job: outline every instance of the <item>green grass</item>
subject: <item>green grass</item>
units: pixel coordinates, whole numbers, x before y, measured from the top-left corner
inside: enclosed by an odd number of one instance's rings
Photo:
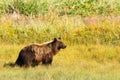
[[[120,54],[119,55],[120,51],[119,52],[120,47],[118,46],[112,46],[94,45],[88,45],[90,46],[82,45],[68,46],[66,49],[62,50],[55,56],[54,57],[53,64],[50,66],[44,66],[40,64],[39,66],[33,68],[31,67],[27,69],[23,68],[15,67],[8,67],[10,66],[3,67],[4,63],[15,62],[16,58],[17,58],[19,50],[26,45],[8,45],[2,44],[0,47],[0,79],[3,80],[25,80],[34,80],[38,79],[47,80],[85,80],[118,80],[120,79],[119,74],[120,76],[120,68],[119,70],[120,64],[119,66],[120,60],[119,62]]]
[[[108,16],[119,15],[120,13],[120,1],[118,0],[43,0],[45,1],[41,0],[25,0],[27,1],[21,0],[2,0],[0,4],[1,4],[0,8],[0,12],[1,14],[8,13],[14,13],[12,12],[16,11],[22,14],[28,15],[45,14],[49,14],[51,12],[55,13],[59,15],[75,15],[88,16],[92,16],[99,15],[106,16],[110,15]]]

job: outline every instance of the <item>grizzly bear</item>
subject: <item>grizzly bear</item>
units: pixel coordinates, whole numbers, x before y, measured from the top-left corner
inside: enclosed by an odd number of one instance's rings
[[[15,65],[22,66],[27,66],[25,67],[31,66],[35,66],[39,64],[41,62],[46,65],[47,64],[51,64],[53,60],[53,56],[57,54],[59,50],[60,51],[62,49],[66,48],[66,46],[61,40],[61,38],[53,38],[55,39],[51,41],[46,43],[40,44],[32,44],[27,46],[22,49],[21,50],[19,53],[19,55],[15,63]]]

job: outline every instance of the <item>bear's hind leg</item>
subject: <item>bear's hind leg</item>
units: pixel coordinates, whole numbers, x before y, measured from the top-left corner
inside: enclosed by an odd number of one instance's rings
[[[23,57],[20,55],[19,54],[17,61],[16,59],[15,65],[22,66],[23,66],[25,62],[24,61]]]

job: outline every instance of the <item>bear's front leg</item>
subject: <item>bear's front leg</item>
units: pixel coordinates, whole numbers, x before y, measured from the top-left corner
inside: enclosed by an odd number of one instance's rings
[[[52,64],[53,58],[53,56],[49,54],[48,54],[44,56],[42,60],[42,64],[49,65],[47,64]]]

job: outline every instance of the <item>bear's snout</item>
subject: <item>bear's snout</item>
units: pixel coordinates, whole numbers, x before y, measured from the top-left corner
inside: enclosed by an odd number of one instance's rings
[[[65,44],[63,47],[63,49],[67,47]]]

